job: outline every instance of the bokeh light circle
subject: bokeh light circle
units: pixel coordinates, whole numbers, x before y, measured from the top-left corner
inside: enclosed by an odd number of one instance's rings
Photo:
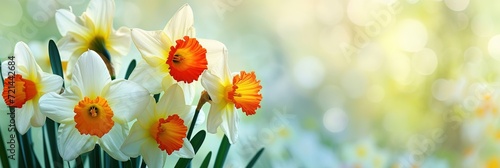
[[[4,0],[0,6],[0,17],[0,24],[4,26],[13,26],[18,24],[22,17],[23,13],[22,7],[21,7],[20,3],[16,0]]]
[[[306,56],[308,57],[303,57],[299,59],[298,60],[295,64],[294,69],[294,76],[297,83],[302,87],[308,89],[312,89],[317,87],[323,82],[325,74],[325,69],[323,63],[316,57],[310,56]]]
[[[498,60],[500,60],[500,35],[495,35],[489,40],[488,45],[488,49],[490,56]]]
[[[400,48],[405,51],[411,52],[415,52],[419,51],[423,49],[427,43],[428,39],[428,33],[426,28],[420,21],[411,19],[409,19],[401,22],[397,34],[397,42]]]
[[[448,8],[454,11],[461,11],[465,10],[468,6],[469,4],[469,0],[444,0],[444,2]]]
[[[333,133],[337,133],[342,131],[345,130],[346,127],[348,122],[348,117],[347,115],[342,109],[338,108],[332,108],[330,109],[324,113],[323,118],[323,124],[325,128],[329,131]]]
[[[423,75],[428,75],[432,74],[435,70],[438,64],[438,61],[436,53],[433,50],[426,48],[421,51],[415,54],[412,60],[412,64],[415,71],[420,74]]]

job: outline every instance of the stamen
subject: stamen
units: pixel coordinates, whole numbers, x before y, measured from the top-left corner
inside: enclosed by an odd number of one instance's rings
[[[89,111],[92,117],[96,117],[97,115],[97,113],[98,109],[94,106],[93,105],[90,109],[90,111]]]

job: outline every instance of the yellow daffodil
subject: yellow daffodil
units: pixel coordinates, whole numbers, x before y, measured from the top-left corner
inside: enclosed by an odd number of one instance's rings
[[[76,63],[71,82],[72,86],[62,94],[52,93],[46,94],[40,98],[40,107],[42,112],[54,121],[61,123],[59,128],[58,145],[59,152],[64,160],[71,160],[83,153],[92,150],[97,142],[111,157],[124,162],[130,158],[123,153],[119,149],[128,133],[128,123],[137,117],[138,113],[144,109],[149,102],[150,98],[148,91],[139,85],[133,82],[125,80],[112,80],[106,69],[106,65],[96,52],[89,51],[82,54]]]
[[[4,78],[4,86],[2,94],[5,102],[8,106],[15,107],[15,123],[18,133],[25,134],[31,126],[40,127],[44,125],[46,117],[40,112],[39,105],[39,100],[42,95],[49,92],[58,92],[61,90],[63,82],[62,78],[56,75],[43,72],[39,65],[36,62],[29,47],[23,42],[18,42],[15,47],[13,60],[7,60],[2,63],[2,74]]]
[[[217,133],[217,127],[221,126],[222,129],[229,139],[230,143],[234,143],[237,138],[237,125],[239,118],[235,110],[241,108],[246,115],[251,115],[255,114],[257,109],[260,108],[260,103],[262,99],[262,95],[259,93],[262,87],[260,84],[260,80],[257,80],[254,72],[246,73],[248,72],[242,71],[230,80],[231,75],[226,62],[221,71],[205,71],[202,75],[201,83],[208,93],[211,99],[210,103],[211,105],[207,121],[207,131],[211,133]],[[227,59],[227,54],[224,54],[224,59]]]
[[[137,157],[139,154],[143,156],[145,163],[150,167],[162,167],[165,163],[167,155],[175,153],[179,156],[185,158],[192,158],[194,155],[194,151],[192,146],[185,136],[189,128],[186,126],[193,116],[190,112],[192,108],[188,105],[186,105],[182,89],[178,84],[173,84],[167,89],[157,104],[152,100],[142,115],[138,116],[137,120],[132,127],[129,135],[125,140],[121,149],[126,154],[132,157]]]
[[[195,30],[193,26],[194,22],[192,10],[190,6],[186,4],[180,8],[167,24],[163,30],[153,31],[147,31],[139,29],[133,29],[131,33],[133,41],[140,52],[144,61],[139,62],[129,79],[141,84],[153,94],[158,93],[162,91],[161,86],[164,82],[172,84],[176,82],[180,83],[187,95],[185,99],[192,101],[194,94],[191,93],[194,88],[189,84],[199,79],[200,75],[207,69],[216,68],[221,65],[220,58],[226,47],[221,43],[214,40],[199,39],[195,38]]]
[[[67,70],[67,76],[70,78],[76,61],[81,54],[89,49],[97,52],[106,63],[109,73],[114,77],[115,71],[119,69],[121,62],[120,58],[129,52],[130,44],[130,29],[128,28],[122,27],[116,31],[113,28],[113,18],[115,5],[113,0],[91,0],[86,11],[78,18],[69,10],[63,9],[57,10],[55,16],[58,29],[63,38],[58,43],[63,61],[68,61]]]

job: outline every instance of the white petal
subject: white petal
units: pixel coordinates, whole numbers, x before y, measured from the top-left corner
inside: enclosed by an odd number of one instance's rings
[[[174,84],[168,88],[158,102],[157,105],[156,111],[162,116],[166,116],[174,114],[184,115],[185,113],[189,113],[190,107],[188,104],[187,106],[184,98],[184,94],[182,89],[178,84]]]
[[[107,83],[111,82],[111,78],[104,62],[96,52],[89,50],[81,55],[76,64],[72,79],[72,84],[78,86],[83,94],[83,95],[87,96],[92,99],[100,95],[104,87]]]
[[[68,64],[67,71],[68,71],[73,68],[74,64],[79,56],[84,52],[88,50],[87,46],[84,41],[78,41],[74,39],[72,35],[68,35],[63,37],[57,42],[57,45],[60,53],[61,61],[69,61],[71,57],[72,58],[75,59],[73,64]],[[71,65],[73,66],[69,66],[69,65]]]
[[[94,24],[98,30],[99,29],[106,31],[111,31],[113,23],[113,17],[115,10],[115,5],[113,0],[91,0],[87,9],[85,13],[87,15],[94,21]]]
[[[238,128],[237,126],[239,122],[239,118],[235,107],[233,106],[235,105],[229,105],[227,106],[226,107],[226,111],[223,115],[223,121],[221,125],[221,127],[223,131],[226,135],[227,136],[230,143],[233,144],[235,143],[238,137]]]
[[[52,92],[60,92],[61,89],[63,84],[63,80],[60,76],[43,72],[40,73],[41,77],[41,82],[42,88],[39,92],[45,93]]]
[[[16,108],[15,116],[15,120],[16,128],[20,134],[24,135],[29,129],[31,125],[30,126],[30,122],[34,112],[33,103],[32,101],[28,101],[21,107],[23,108]]]
[[[215,133],[217,132],[217,128],[221,125],[222,121],[222,116],[224,112],[225,114],[225,106],[227,105],[221,104],[211,103],[210,110],[207,119],[207,132],[211,133]]]
[[[127,136],[120,149],[123,153],[131,157],[137,157],[140,153],[140,148],[142,147],[143,143],[145,143],[147,138],[150,138],[149,131],[150,130],[144,130],[137,121],[132,127],[128,136]]]
[[[2,76],[2,80],[6,79],[8,77],[8,73],[12,71],[9,69],[8,61],[9,63],[8,59],[7,61],[3,61],[1,64]]]
[[[184,93],[185,102],[187,105],[191,105],[193,102],[195,95],[195,91],[196,83],[190,83],[178,82],[178,84],[182,89]]]
[[[59,31],[62,36],[66,36],[69,31],[74,32],[80,34],[85,34],[85,32],[87,32],[86,28],[81,25],[77,23],[77,19],[73,13],[65,9],[60,9],[56,11],[55,18],[57,27]]]
[[[111,57],[111,62],[113,67],[115,71],[115,75],[119,74],[121,69],[122,61],[122,57],[128,54],[129,50],[130,50],[131,40],[130,33],[130,29],[125,27],[121,27],[118,31],[113,32],[111,35],[108,39],[108,43],[107,47],[110,54],[112,58]]]
[[[143,58],[147,61],[149,65],[155,67],[161,64],[165,64],[168,57],[168,53],[170,45],[168,44],[164,44],[161,39],[161,31],[146,31],[139,29],[132,29],[131,33],[133,42],[137,48],[140,52]]]
[[[155,168],[159,168],[164,167],[165,161],[166,161],[167,153],[163,151],[162,151],[158,148],[158,144],[154,140],[148,139],[143,145],[140,152],[143,157],[144,160],[148,167]]]
[[[46,116],[42,114],[37,103],[33,107],[34,113],[33,111],[33,115],[30,121],[31,125],[34,127],[40,127],[44,125],[46,118]],[[39,101],[37,100],[32,100],[35,101]]]
[[[208,93],[210,97],[211,100],[215,103],[221,103],[221,101],[224,101],[225,87],[222,80],[218,77],[212,73],[208,71],[203,72],[201,82],[201,83],[203,87]]]
[[[59,127],[59,133],[57,141],[58,141],[58,149],[61,156],[65,161],[73,160],[80,155],[93,149],[96,143],[95,139],[88,135],[81,135],[79,131],[75,127],[76,123],[72,122],[74,123],[62,124]]]
[[[185,36],[187,36],[194,37],[195,33],[195,31],[193,25],[194,24],[193,13],[191,7],[187,4],[185,4],[177,11],[167,24],[165,28],[164,27],[164,32],[173,40],[181,39]]]
[[[157,116],[155,113],[156,103],[153,97],[151,96],[149,96],[149,103],[141,114],[137,116],[137,121],[136,123],[140,125],[144,129],[149,129],[150,125],[154,123],[152,122],[158,121],[156,117]]]
[[[117,160],[124,161],[128,160],[130,158],[124,154],[124,153],[120,151],[120,147],[121,147],[127,135],[127,129],[122,126],[128,127],[127,126],[115,123],[112,129],[98,140],[99,145],[101,146],[103,150],[107,153],[113,158]]]
[[[203,47],[207,50],[206,59],[207,57],[208,66],[208,70],[212,72],[215,75],[222,79],[223,79],[224,75],[225,75],[229,74],[228,65],[228,55],[226,46],[222,43],[218,41],[214,40],[204,39],[198,39],[198,40]]]
[[[156,94],[161,92],[162,91],[162,87],[161,85],[162,81],[167,75],[163,73],[158,69],[160,68],[153,68],[148,65],[145,61],[140,61],[132,72],[129,78],[129,80],[135,82],[139,84],[145,88],[152,94]]]
[[[183,141],[183,146],[177,151],[175,151],[176,155],[177,155],[182,158],[193,158],[195,156],[194,149],[191,144],[187,138],[184,138]]]
[[[36,62],[35,58],[33,56],[31,51],[27,45],[23,42],[17,42],[15,46],[14,52],[15,60],[16,67],[23,76],[23,78],[28,78],[32,80],[37,80],[37,75],[38,71],[41,71],[41,69]],[[24,69],[24,74],[23,72]]]
[[[149,103],[150,98],[150,94],[147,90],[136,83],[131,81],[123,80],[115,80],[112,82],[109,90],[104,96],[108,102],[113,111],[115,115],[114,117],[118,118],[122,121],[128,122],[136,118],[139,113],[144,110]]]
[[[81,99],[77,96],[68,92],[65,92],[61,95],[58,94],[54,92],[50,92],[42,96],[39,100],[39,104],[41,112],[48,117],[55,121],[59,123],[65,123],[73,120],[75,113],[73,112],[74,110],[75,105],[77,105],[80,100]]]
[[[130,49],[131,41],[130,28],[122,27],[118,29],[118,30],[111,34],[111,35],[108,39],[110,44],[113,44],[109,47],[109,51],[111,55],[118,55],[123,56],[127,55]],[[112,61],[115,60],[117,59],[112,59]]]

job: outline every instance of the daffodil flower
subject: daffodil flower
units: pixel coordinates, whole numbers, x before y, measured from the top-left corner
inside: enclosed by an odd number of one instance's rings
[[[260,84],[260,80],[257,80],[254,72],[249,73],[242,71],[231,79],[230,80],[231,75],[226,62],[221,71],[205,71],[202,75],[201,83],[208,93],[211,99],[209,102],[211,105],[207,121],[207,131],[211,133],[217,133],[217,127],[221,126],[222,129],[227,136],[231,144],[235,142],[237,138],[237,124],[239,120],[238,114],[236,113],[236,109],[241,109],[247,116],[255,114],[257,109],[260,108],[260,103],[262,99],[262,95],[259,93],[262,87]],[[224,55],[224,59],[227,59],[227,51]]]
[[[39,100],[42,95],[49,92],[58,92],[61,90],[63,82],[62,78],[56,75],[43,72],[42,70],[36,62],[29,47],[23,42],[19,42],[15,45],[14,54],[15,59],[2,62],[2,74],[4,78],[4,86],[2,95],[7,106],[15,107],[15,123],[17,131],[22,134],[25,134],[31,126],[40,127],[44,125],[46,117],[40,112],[39,105]]]
[[[194,151],[192,146],[185,136],[188,130],[187,123],[193,115],[190,112],[192,107],[186,104],[182,89],[178,84],[173,84],[167,89],[157,104],[152,100],[142,115],[138,116],[137,120],[132,127],[129,135],[125,140],[121,149],[126,154],[132,157],[137,157],[139,154],[143,156],[145,163],[150,167],[162,167],[165,163],[167,155],[175,154],[184,158],[192,158],[194,155]]]
[[[106,65],[96,52],[89,51],[82,54],[76,63],[75,68],[71,82],[72,86],[62,94],[52,93],[48,93],[40,98],[40,107],[42,112],[53,120],[61,124],[59,127],[58,146],[59,152],[64,160],[72,160],[84,152],[91,151],[94,147],[96,143],[113,158],[124,162],[130,158],[123,153],[119,149],[128,133],[128,123],[137,117],[138,113],[142,111],[149,102],[150,98],[149,92],[139,85],[133,82],[125,80],[112,80],[106,69]]]
[[[70,78],[75,64],[81,54],[89,49],[97,52],[105,62],[109,72],[112,76],[115,74],[115,70],[119,70],[121,62],[120,58],[129,52],[130,44],[130,28],[121,27],[116,32],[113,28],[113,18],[115,5],[113,0],[91,0],[86,11],[78,18],[69,10],[63,9],[57,10],[55,16],[58,29],[63,38],[58,41],[58,45],[61,53],[62,60],[68,62],[66,75]]]
[[[141,84],[153,94],[161,92],[161,84],[166,82],[172,84],[176,82],[180,83],[187,95],[186,98],[190,104],[194,95],[190,93],[193,91],[192,85],[186,85],[198,80],[203,71],[207,69],[216,68],[221,65],[220,59],[225,47],[222,43],[214,40],[200,39],[195,38],[195,30],[193,26],[194,22],[192,10],[190,6],[186,4],[180,8],[167,24],[163,30],[153,31],[147,31],[139,29],[133,29],[131,33],[133,42],[140,52],[144,61],[140,62],[130,76],[130,80],[135,81]]]

